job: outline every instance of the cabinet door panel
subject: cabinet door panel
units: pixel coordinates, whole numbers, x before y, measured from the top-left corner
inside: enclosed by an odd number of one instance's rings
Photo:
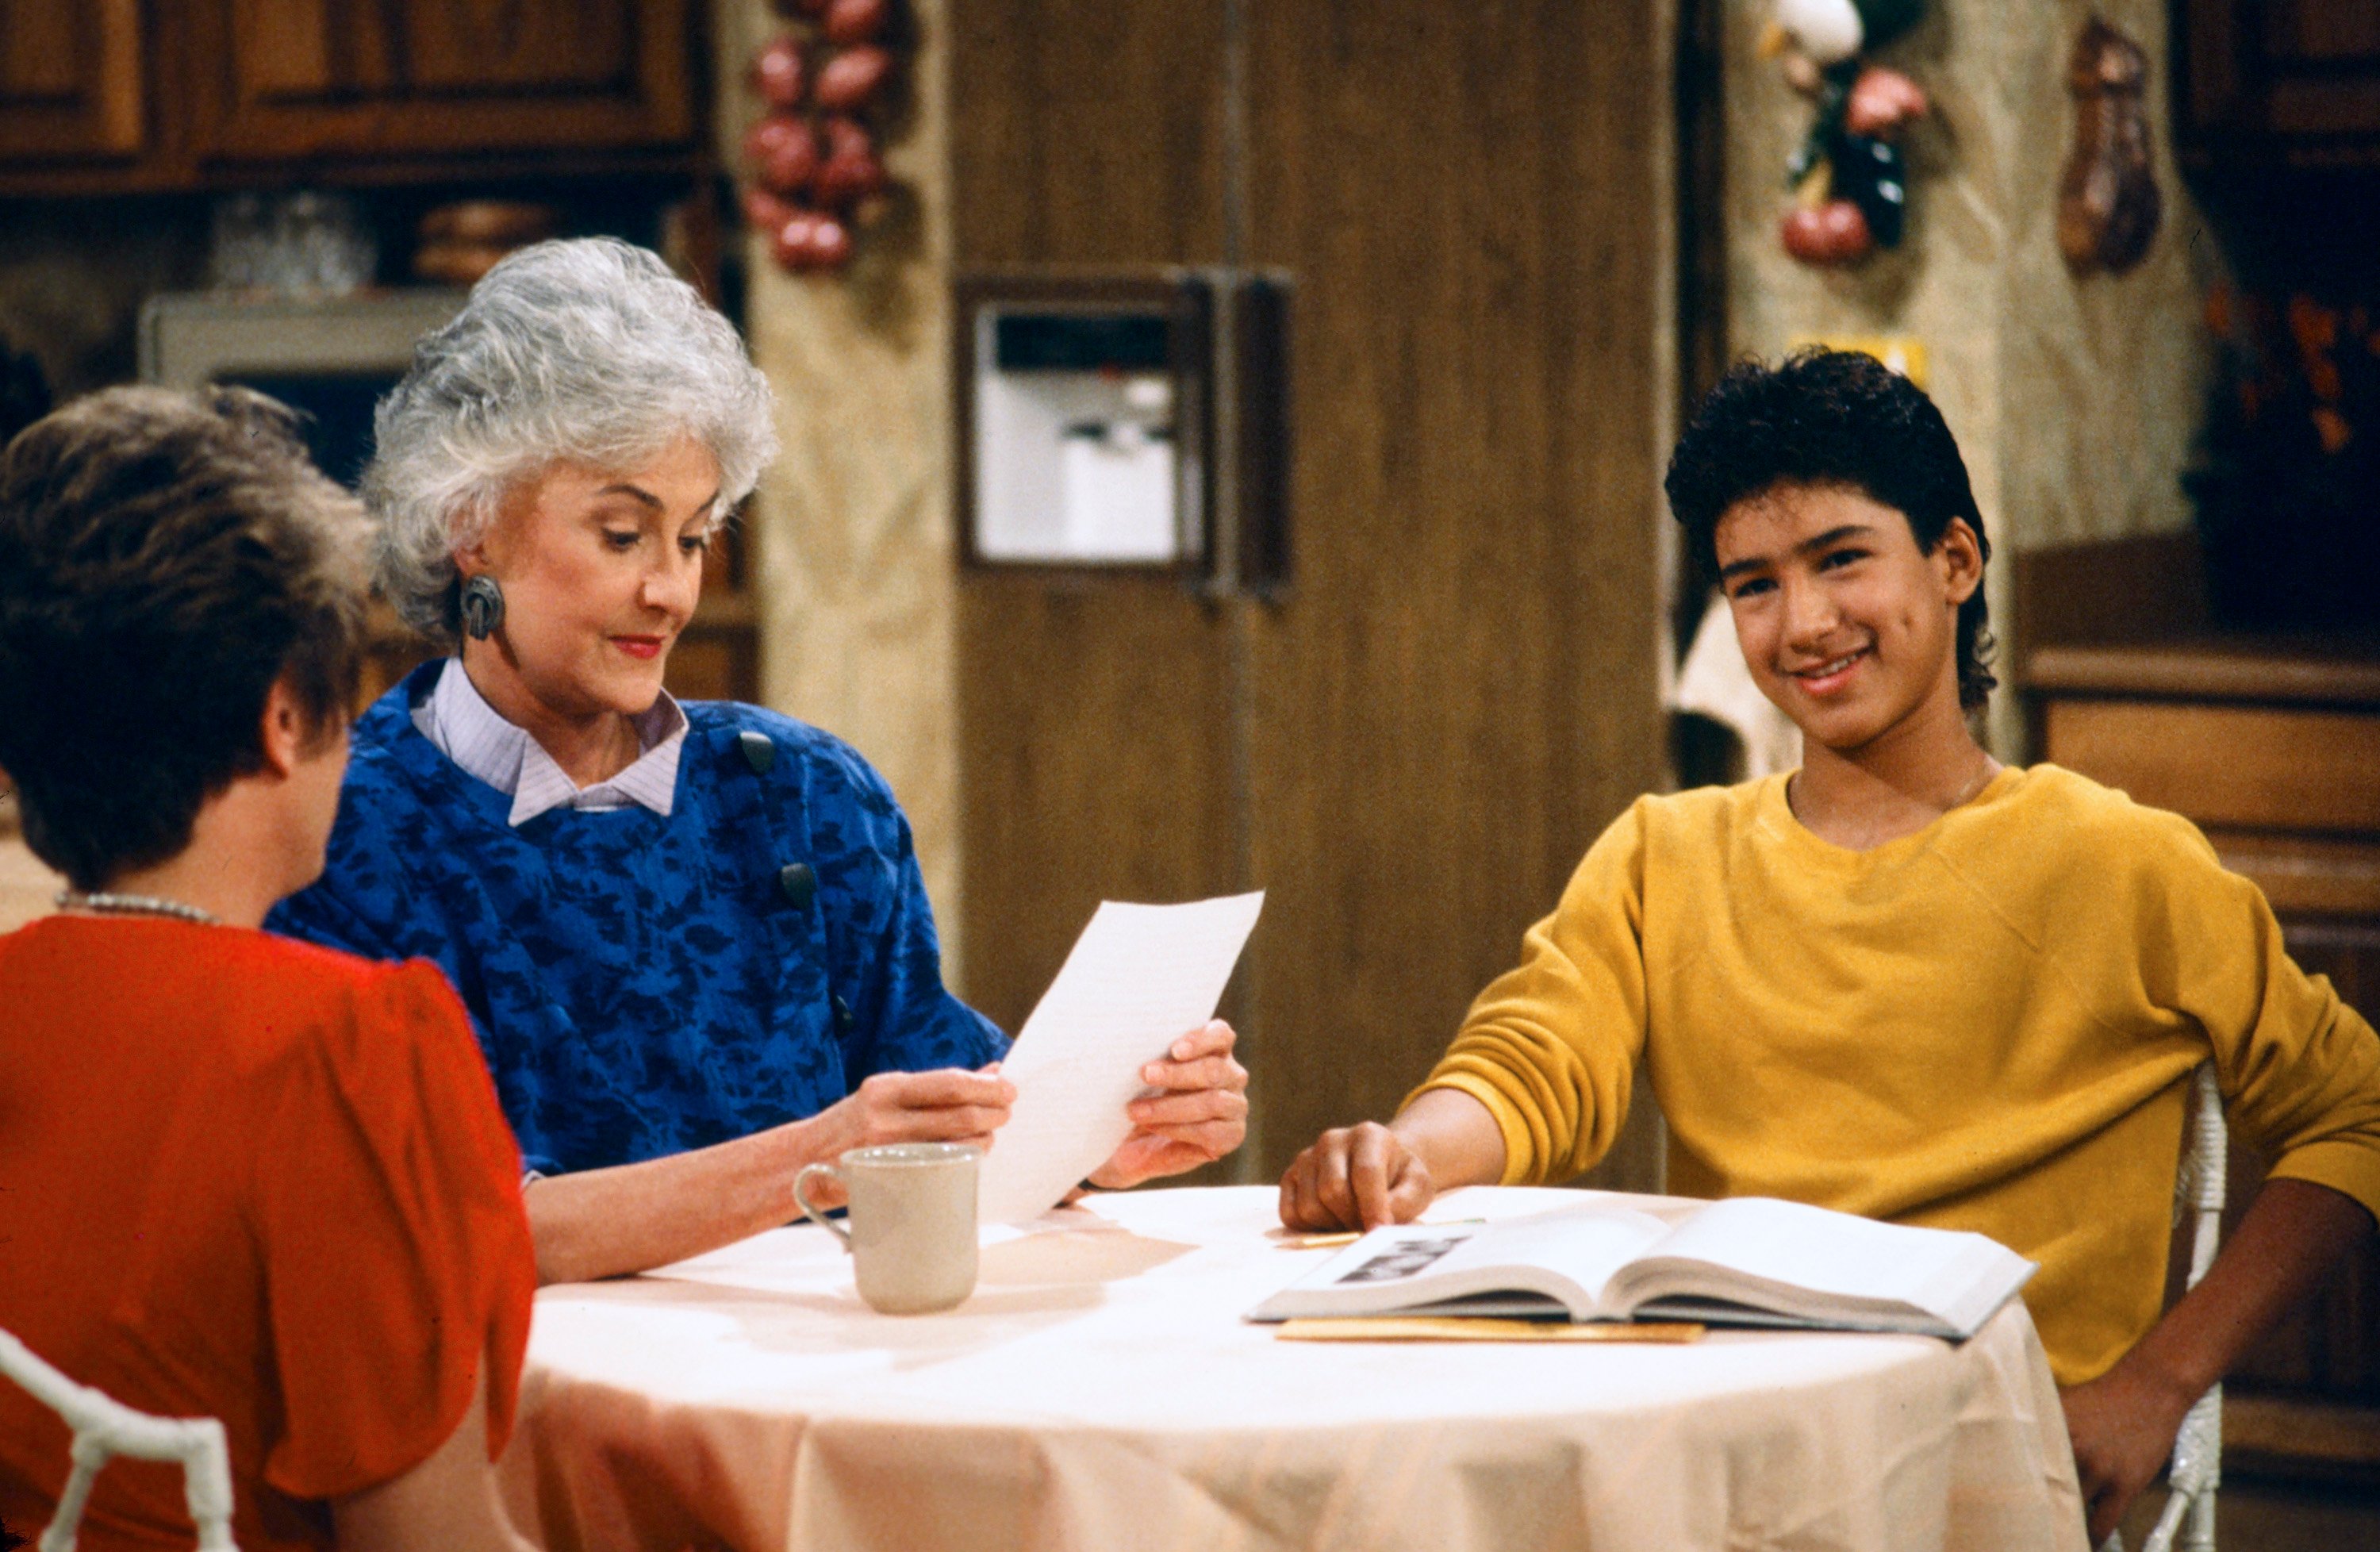
[[[2265,12],[2266,52],[2277,60],[2305,63],[2348,61],[2364,63],[2380,55],[2380,0],[2269,0]]]
[[[2182,127],[2211,150],[2236,154],[2259,139],[2287,161],[2369,161],[2380,154],[2380,0],[2182,0],[2177,18]]]
[[[330,154],[389,154],[659,147],[688,141],[694,127],[689,52],[692,0],[413,0],[402,5],[365,6],[347,0],[205,0],[200,28],[200,57],[223,61],[196,81],[197,139],[201,156],[245,161]]]
[[[383,30],[369,23],[349,28],[334,39],[330,10],[318,0],[240,0],[234,11],[237,56],[232,67],[241,90],[262,100],[299,100],[334,87],[385,87],[388,82]],[[370,64],[356,57],[358,48],[370,46]]]
[[[480,91],[492,86],[544,91],[559,88],[602,91],[634,78],[637,39],[628,5],[527,4],[526,0],[494,6],[476,0],[413,0],[408,25],[412,79],[425,91]]]
[[[139,0],[98,0],[70,6],[53,0],[0,0],[0,159],[9,163],[114,158],[136,154],[144,143]]]

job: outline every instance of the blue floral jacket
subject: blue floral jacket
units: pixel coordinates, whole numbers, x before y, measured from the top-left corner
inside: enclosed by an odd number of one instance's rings
[[[358,721],[324,875],[273,912],[269,928],[378,959],[428,958],[442,967],[466,1002],[527,1167],[548,1172],[612,1166],[703,1146],[818,1112],[877,1071],[980,1066],[1005,1052],[1003,1035],[942,987],[937,937],[905,819],[882,779],[850,747],[821,731],[748,705],[691,702],[673,812],[552,810],[513,829],[509,797],[461,770],[413,725],[411,709],[431,685],[434,661],[387,693]]]

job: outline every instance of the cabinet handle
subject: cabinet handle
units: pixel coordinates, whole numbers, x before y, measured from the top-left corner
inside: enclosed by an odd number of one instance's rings
[[[1176,517],[1179,552],[1186,560],[1185,579],[1203,591],[1214,588],[1226,533],[1217,508],[1217,481],[1210,467],[1215,452],[1217,290],[1208,273],[1183,270],[1173,279],[1170,327],[1176,455]]]
[[[1278,272],[1241,272],[1233,275],[1228,346],[1233,356],[1230,376],[1238,396],[1226,477],[1232,481],[1236,512],[1236,577],[1241,594],[1268,600],[1281,597],[1291,584],[1293,563],[1291,522],[1292,391],[1290,347],[1291,282]]]

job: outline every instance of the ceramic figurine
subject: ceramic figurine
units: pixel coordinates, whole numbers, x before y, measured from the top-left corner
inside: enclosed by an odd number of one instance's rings
[[[1908,31],[1918,20],[1922,0],[1779,0],[1763,52],[1784,55],[1787,79],[1815,100],[1815,115],[1810,132],[1789,164],[1789,180],[1797,199],[1779,226],[1782,244],[1795,259],[1815,265],[1854,264],[1880,247],[1897,247],[1902,235],[1906,200],[1905,161],[1897,140],[1905,126],[1929,110],[1925,93],[1905,74],[1864,61],[1863,55]]]
[[[2151,170],[2148,125],[2143,102],[2148,65],[2143,52],[2120,32],[2095,18],[2079,34],[2070,67],[2069,84],[2076,104],[2075,144],[2061,178],[2057,222],[2058,242],[2070,268],[2079,275],[2101,270],[2119,273],[2137,264],[2146,252],[2161,220],[2161,197]]]

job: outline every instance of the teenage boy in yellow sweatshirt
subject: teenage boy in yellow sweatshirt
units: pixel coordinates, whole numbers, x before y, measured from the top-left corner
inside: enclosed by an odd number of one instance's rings
[[[2330,987],[2296,967],[2258,888],[2225,868],[2192,825],[2056,767],[2004,768],[1973,740],[1966,719],[1991,689],[1981,576],[1988,549],[1961,457],[1937,409],[1916,387],[1863,356],[1816,352],[1731,371],[1703,406],[1674,453],[1666,489],[1692,547],[1726,592],[1749,671],[1804,735],[1804,765],[1791,776],[1640,799],[1591,848],[1552,914],[1526,933],[1520,964],[1481,991],[1451,1049],[1392,1121],[1326,1132],[1282,1177],[1281,1216],[1292,1228],[1365,1227],[1413,1219],[1443,1189],[1566,1179],[1595,1164],[1621,1129],[1640,1057],[1670,1123],[1670,1188],[1693,1196],[1772,1195],[1900,1222],[1981,1231],[2042,1265],[2025,1294],[2063,1392],[2095,1545],[2163,1463],[2183,1413],[2380,1215],[2380,1037]],[[2171,1199],[2190,1073],[2212,1059],[2232,1126],[2278,1163],[2201,1286],[2160,1318]]]

